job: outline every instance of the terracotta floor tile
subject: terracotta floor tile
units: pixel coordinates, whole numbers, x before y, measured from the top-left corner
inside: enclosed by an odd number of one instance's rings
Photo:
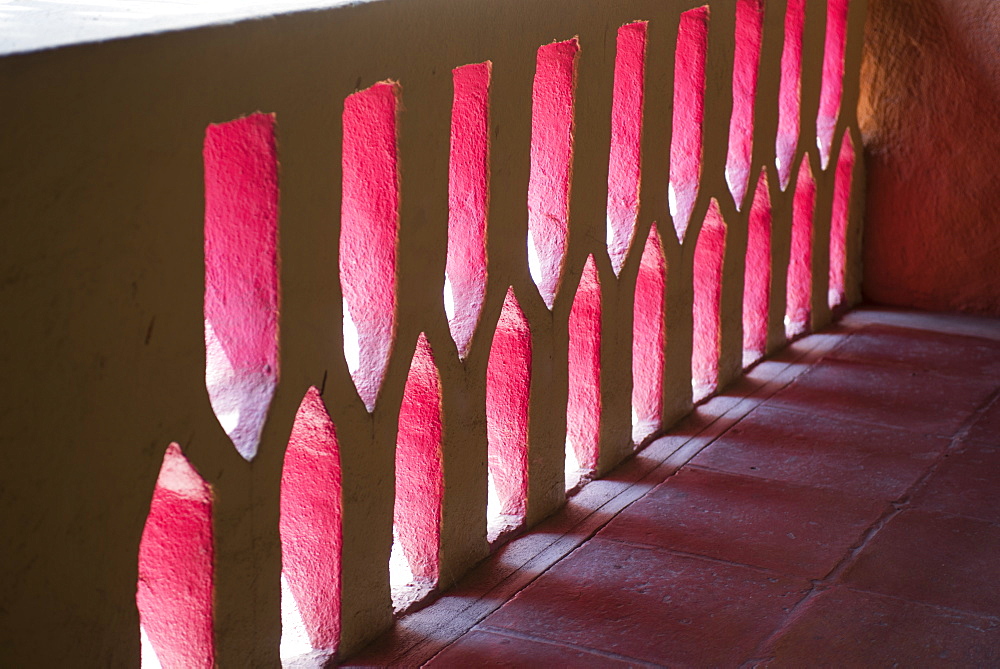
[[[1000,318],[954,313],[940,313],[910,310],[902,308],[879,306],[866,306],[862,305],[842,317],[839,326],[849,329],[856,329],[875,324],[954,335],[971,337],[1000,342]]]
[[[560,512],[498,551],[439,600],[401,619],[394,630],[354,659],[363,666],[548,667],[628,666],[709,667],[1000,667],[1000,476],[1000,320],[867,309],[847,316],[837,329],[798,340],[759,365],[606,478],[585,488]],[[889,502],[904,500],[900,513]]]
[[[968,434],[967,439],[971,441],[976,441],[988,445],[1000,447],[1000,401],[994,401],[992,405],[983,412],[975,421],[971,426]]]
[[[762,655],[773,658],[756,666],[792,669],[830,667],[924,667],[966,669],[972,667],[1000,667],[1000,627],[995,620],[964,614],[957,614],[926,605],[838,587],[813,597],[796,615],[796,619]]]
[[[478,630],[472,630],[423,666],[439,668],[453,667],[463,669],[474,667],[511,668],[563,667],[567,669],[589,667],[622,667],[647,666],[618,660],[604,655],[598,655],[567,646]]]
[[[949,443],[947,439],[914,434],[908,431],[836,420],[802,413],[773,409],[765,405],[754,411],[693,459],[692,465],[714,470],[806,485],[831,488],[867,497],[888,500],[898,499],[922,476]]]
[[[892,364],[909,366],[942,374],[960,376],[964,378],[1000,378],[1000,343],[986,339],[873,324],[850,336],[845,343],[829,354],[829,358],[879,364]]]
[[[996,378],[966,378],[942,375],[913,368],[888,366],[837,360],[824,360],[768,401],[769,406],[831,417],[906,429],[917,433],[952,436],[962,425],[989,397],[996,388]]]
[[[1000,616],[1000,531],[1000,527],[980,520],[944,514],[913,510],[906,510],[890,520],[883,529],[870,540],[844,572],[841,582],[856,588],[985,615]]]
[[[965,442],[959,450],[949,452],[938,470],[931,475],[914,497],[913,504],[915,508],[969,516],[1000,524],[1000,453],[1000,449],[980,445],[974,442]]]
[[[616,543],[595,538],[567,557],[484,621],[485,626],[512,630],[658,664],[688,666],[737,666],[782,620],[791,607],[803,597],[810,584],[804,579],[779,576],[744,567],[673,554],[661,550]]]
[[[694,469],[685,469],[623,512],[600,533],[602,538],[653,545],[812,578],[824,577],[842,558],[846,552],[886,510],[885,502],[828,490]]]

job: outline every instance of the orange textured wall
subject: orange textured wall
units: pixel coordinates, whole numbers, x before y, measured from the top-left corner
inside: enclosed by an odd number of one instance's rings
[[[938,310],[955,310],[1000,315],[1000,4],[994,0],[871,0],[865,42],[859,119],[866,150],[868,181],[864,263],[864,293],[870,301]]]

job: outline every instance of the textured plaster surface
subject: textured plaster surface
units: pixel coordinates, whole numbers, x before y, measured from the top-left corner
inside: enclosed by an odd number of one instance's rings
[[[719,380],[719,367],[721,327],[722,288],[724,277],[724,262],[726,247],[727,227],[717,204],[713,200],[700,231],[694,253],[693,318],[695,343],[692,356],[692,376],[696,395],[705,396],[716,388]]]
[[[310,387],[298,409],[285,454],[281,483],[281,510],[282,574],[289,584],[289,589],[309,642],[309,650],[335,651],[339,642],[340,616],[342,533],[342,472],[336,431],[317,388]],[[283,609],[290,604],[282,601]],[[283,620],[283,627],[291,621]]]
[[[567,448],[572,450],[581,469],[589,471],[596,469],[599,457],[600,429],[602,403],[600,394],[602,322],[601,285],[595,264],[592,257],[587,260],[573,304],[569,319],[568,365],[570,390],[567,405]]]
[[[453,70],[454,99],[452,106],[451,148],[449,172],[449,229],[445,292],[445,305],[453,338],[461,356],[466,356],[480,315],[486,294],[487,279],[486,235],[489,198],[489,91],[491,70],[489,62],[464,66]]]
[[[804,161],[800,169],[798,178],[794,191],[793,215],[790,254],[790,261],[787,278],[786,329],[790,336],[799,334],[807,330],[810,323],[812,307],[813,267],[812,262],[814,238],[813,218],[816,205],[816,187],[808,161]]]
[[[277,262],[279,189],[274,115],[256,114],[245,118],[207,127],[205,142],[205,299],[206,385],[215,414],[237,450],[247,460],[254,458],[278,378],[278,273]]]
[[[646,241],[636,281],[632,347],[632,372],[633,380],[632,403],[636,421],[643,423],[657,424],[661,417],[660,400],[663,374],[665,337],[663,319],[666,271],[662,247],[657,231],[652,228]]]
[[[208,669],[214,665],[213,614],[214,564],[212,521],[212,492],[184,457],[178,445],[174,443],[167,448],[152,499],[139,550],[139,575],[136,598],[143,629],[160,664],[166,667],[179,666]]]
[[[400,411],[400,422],[395,459],[396,479],[396,493],[394,517],[394,529],[412,573],[418,583],[436,584],[439,576],[440,564],[441,513],[443,492],[442,442],[443,424],[441,401],[440,379],[431,348],[425,335],[421,334],[411,364]]]
[[[528,464],[527,460],[532,356],[531,335],[527,322],[512,290],[509,290],[494,335],[487,374],[486,413],[489,443],[489,469],[499,498],[501,514],[523,519],[526,512]]]
[[[736,8],[737,15],[734,54],[733,83],[733,110],[731,118],[726,170],[726,177],[735,202],[741,208],[749,185],[753,143],[754,105],[756,100],[763,33],[765,8],[763,0],[738,0]]]
[[[992,0],[872,0],[866,31],[859,118],[868,166],[867,192],[872,193],[866,212],[864,292],[869,299],[883,304],[1000,315],[1000,183],[995,157],[1000,153],[1000,129],[995,121],[1000,103],[1000,5]]]
[[[678,240],[683,241],[690,222],[698,192],[702,169],[705,105],[706,63],[710,15],[708,5],[685,12],[680,18],[676,48],[674,80],[674,100],[673,133],[670,152],[670,179],[671,211]]]
[[[743,345],[744,355],[755,359],[763,356],[767,346],[767,327],[769,310],[772,258],[771,250],[772,218],[770,199],[767,184],[766,172],[762,171],[756,186],[749,216],[743,303]]]
[[[647,30],[647,22],[636,22],[620,27],[617,36],[612,114],[612,130],[609,163],[608,192],[608,251],[616,274],[620,274],[631,244],[638,216],[642,143],[641,138]]]

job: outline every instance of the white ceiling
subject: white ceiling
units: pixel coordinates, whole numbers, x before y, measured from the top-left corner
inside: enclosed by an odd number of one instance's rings
[[[300,10],[317,9],[358,3],[371,0],[0,0],[0,55],[32,51],[68,45],[224,23]]]

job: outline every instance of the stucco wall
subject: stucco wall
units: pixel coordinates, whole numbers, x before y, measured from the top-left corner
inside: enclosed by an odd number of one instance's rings
[[[176,564],[202,575],[211,561],[211,621],[182,605],[190,592],[206,603],[204,578],[166,593],[171,623],[185,610],[206,643],[177,632],[179,649],[220,667],[278,666],[282,640],[282,582],[302,561],[282,544],[282,532],[298,532],[285,491],[305,469],[324,484],[299,488],[339,502],[340,596],[340,615],[312,647],[326,652],[335,629],[345,656],[393,622],[389,573],[399,444],[429,420],[408,420],[414,352],[430,344],[440,390],[440,441],[438,585],[445,588],[487,553],[489,371],[494,338],[509,293],[521,307],[508,330],[530,339],[526,435],[519,446],[526,462],[525,522],[534,524],[564,503],[567,436],[571,342],[584,340],[590,363],[600,362],[596,474],[605,473],[634,449],[631,412],[634,300],[647,239],[660,240],[643,280],[652,344],[639,354],[655,411],[645,434],[672,424],[692,408],[692,351],[710,339],[720,388],[742,370],[742,307],[750,212],[768,211],[771,238],[766,246],[768,298],[760,300],[758,356],[784,346],[789,266],[813,267],[811,327],[830,322],[827,285],[834,211],[842,225],[843,305],[857,301],[856,224],[864,194],[859,187],[843,197],[839,146],[860,146],[854,113],[864,0],[851,0],[844,93],[825,170],[814,147],[823,86],[825,15],[811,1],[800,32],[802,80],[783,190],[775,162],[780,107],[798,94],[781,93],[782,70],[785,6],[784,0],[766,2],[749,156],[749,187],[739,210],[726,180],[736,26],[736,0],[712,0],[704,86],[689,86],[704,127],[674,131],[674,82],[690,70],[674,53],[682,12],[702,13],[703,0],[482,0],[383,0],[332,10],[0,57],[2,160],[0,164],[0,310],[9,321],[0,330],[0,536],[0,667],[135,667],[140,657],[139,577],[144,592]],[[446,284],[464,290],[449,269],[453,67],[492,62],[489,105],[488,234],[475,240],[486,278],[481,318],[462,358],[445,307]],[[561,83],[576,82],[572,123],[540,125],[543,138],[573,127],[572,170],[554,160],[567,202],[561,275],[550,310],[531,273],[529,243],[537,51],[575,41],[580,51]],[[397,265],[368,294],[391,285],[396,307],[390,352],[373,412],[352,373],[343,305],[351,309],[353,274],[342,267],[375,265],[351,243],[370,219],[354,215],[356,175],[376,164],[366,150],[399,167],[367,183],[397,180],[386,192]],[[213,291],[228,284],[225,313],[272,311],[238,329],[261,376],[278,376],[257,444],[237,451],[214,401],[214,343],[233,334],[219,329]],[[614,268],[607,246],[608,183],[619,26],[648,18],[642,105],[633,112],[633,212]],[[273,201],[270,178],[248,178],[269,161],[278,165],[277,303],[265,278],[274,281],[273,225],[222,228],[214,218],[219,175]],[[670,210],[672,139],[698,136],[701,173],[686,235],[678,235]],[[695,286],[695,256],[703,221],[718,214],[726,225],[722,276]],[[815,180],[810,263],[793,254],[792,229],[799,230],[799,171]],[[272,117],[277,139],[245,133],[226,163],[203,151],[207,129],[269,126]],[[382,92],[398,80],[399,108],[357,114],[358,90]],[[166,452],[170,469],[185,471],[167,509],[152,501]],[[339,481],[317,447],[302,464],[299,431],[330,445],[335,427]],[[570,325],[575,303],[587,305],[595,267],[600,301],[581,337]],[[398,154],[365,136],[359,116],[384,129],[393,117]],[[180,543],[152,542],[140,574],[140,546],[146,526]],[[189,537],[175,531],[176,507],[190,512]],[[696,332],[694,311],[712,308],[719,315]]]
[[[866,33],[859,118],[867,155],[868,191],[864,259],[864,292],[871,301],[930,309],[1000,314],[1000,170],[997,163],[1000,152],[1000,4],[993,0],[872,0]]]

